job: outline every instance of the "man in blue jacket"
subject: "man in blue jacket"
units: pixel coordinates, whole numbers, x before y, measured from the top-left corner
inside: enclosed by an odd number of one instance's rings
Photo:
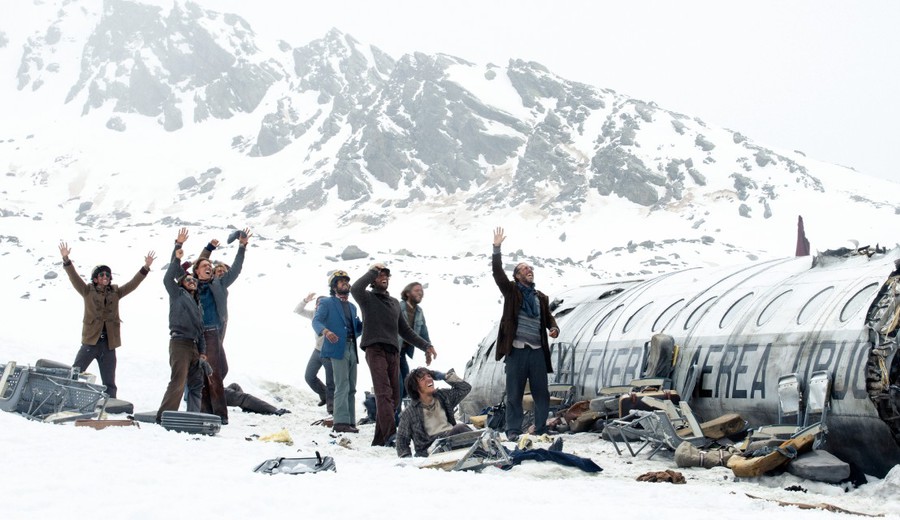
[[[356,306],[349,302],[350,286],[350,277],[344,270],[335,270],[329,276],[328,280],[331,296],[320,300],[312,322],[312,326],[316,334],[324,337],[321,353],[321,357],[331,359],[334,383],[333,430],[337,432],[350,433],[357,433],[355,414],[355,401],[358,359],[357,340],[362,333],[362,323],[357,314]]]
[[[228,288],[240,275],[249,239],[252,235],[248,227],[231,235],[239,240],[239,246],[230,269],[220,277],[214,276],[214,266],[209,259],[212,252],[219,247],[219,240],[213,240],[206,246],[193,266],[192,272],[198,283],[197,291],[203,312],[204,335],[207,351],[208,362],[213,368],[212,374],[205,378],[201,377],[188,382],[188,411],[197,411],[197,404],[200,411],[217,415],[222,419],[222,424],[228,424],[227,398],[223,382],[228,372],[228,365],[223,343],[223,339],[228,320],[227,300],[228,296]]]

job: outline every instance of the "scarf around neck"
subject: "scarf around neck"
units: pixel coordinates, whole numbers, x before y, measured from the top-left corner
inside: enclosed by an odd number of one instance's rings
[[[516,283],[523,296],[523,301],[521,309],[527,316],[534,318],[539,317],[539,305],[534,284],[528,285],[523,284],[517,281]]]

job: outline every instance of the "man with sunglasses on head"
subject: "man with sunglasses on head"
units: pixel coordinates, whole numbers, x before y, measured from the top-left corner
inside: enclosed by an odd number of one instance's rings
[[[549,413],[549,402],[548,373],[553,373],[547,335],[553,338],[558,337],[559,331],[557,324],[549,309],[549,298],[543,293],[535,289],[533,268],[524,262],[517,264],[513,271],[513,280],[509,280],[503,269],[501,259],[501,244],[506,239],[503,228],[497,227],[493,236],[492,273],[495,282],[504,298],[503,310],[496,343],[495,357],[498,362],[505,357],[506,385],[506,433],[509,440],[515,441],[521,433],[524,419],[523,400],[526,380],[529,384],[534,403],[534,422],[536,435],[546,434],[546,424]]]
[[[65,241],[59,243],[64,268],[75,290],[84,298],[84,310],[81,346],[72,365],[84,372],[95,359],[98,363],[102,384],[106,386],[106,394],[113,398],[117,397],[117,388],[115,376],[117,362],[116,349],[122,344],[120,331],[119,300],[136,289],[145,278],[155,258],[155,254],[152,250],[146,255],[144,264],[131,280],[121,286],[112,284],[111,269],[105,265],[97,265],[92,271],[90,284],[85,283],[78,274],[69,257],[71,250]]]

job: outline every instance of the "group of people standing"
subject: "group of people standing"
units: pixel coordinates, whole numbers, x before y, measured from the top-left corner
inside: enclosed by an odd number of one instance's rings
[[[305,379],[332,416],[335,432],[356,433],[356,383],[360,349],[370,370],[376,404],[374,446],[395,446],[399,456],[410,456],[410,441],[421,456],[435,439],[464,431],[468,426],[456,424],[453,410],[472,388],[452,370],[445,374],[422,367],[409,371],[408,360],[416,349],[423,350],[427,366],[437,357],[420,304],[425,294],[421,283],[413,282],[404,287],[399,301],[388,293],[391,272],[383,263],[374,264],[352,284],[348,272],[334,269],[328,276],[329,297],[309,294],[294,311],[310,319],[317,341],[307,365]],[[222,383],[229,369],[223,343],[228,321],[228,287],[240,276],[250,234],[249,228],[231,235],[240,242],[232,265],[213,266],[209,255],[220,246],[217,240],[210,241],[195,262],[181,264],[188,232],[184,227],[178,233],[163,283],[169,296],[169,341],[170,380],[156,416],[158,422],[164,410],[177,410],[184,395],[190,410],[218,414],[227,425],[228,390]],[[522,433],[524,389],[528,383],[535,403],[535,434],[545,433],[549,407],[548,374],[552,372],[548,335],[555,339],[560,332],[549,308],[549,297],[534,288],[534,269],[526,263],[516,264],[511,281],[503,271],[500,248],[505,236],[502,228],[495,228],[493,242],[492,275],[505,301],[494,355],[506,364],[506,436],[513,441]],[[144,265],[129,282],[121,286],[112,285],[111,269],[103,264],[93,269],[90,284],[83,283],[69,260],[70,249],[64,242],[59,245],[64,267],[75,289],[84,297],[85,308],[82,343],[74,364],[83,371],[96,359],[109,396],[115,397],[115,350],[121,343],[117,302],[144,281],[155,258],[153,250],[146,255]],[[451,388],[437,389],[434,381],[444,380]],[[401,413],[401,400],[405,394],[411,402]],[[323,384],[316,374],[324,367],[327,381]],[[305,309],[315,299],[315,310]]]

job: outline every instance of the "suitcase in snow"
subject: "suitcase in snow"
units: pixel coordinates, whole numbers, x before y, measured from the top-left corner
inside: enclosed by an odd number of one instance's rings
[[[174,411],[163,411],[161,418],[161,425],[168,430],[196,434],[215,435],[221,428],[222,423],[220,417],[216,415],[198,412]]]
[[[314,473],[325,471],[336,471],[336,465],[334,459],[330,456],[323,457],[317,450],[314,457],[293,458],[281,457],[265,461],[256,467],[253,471],[268,474],[291,474]]]

